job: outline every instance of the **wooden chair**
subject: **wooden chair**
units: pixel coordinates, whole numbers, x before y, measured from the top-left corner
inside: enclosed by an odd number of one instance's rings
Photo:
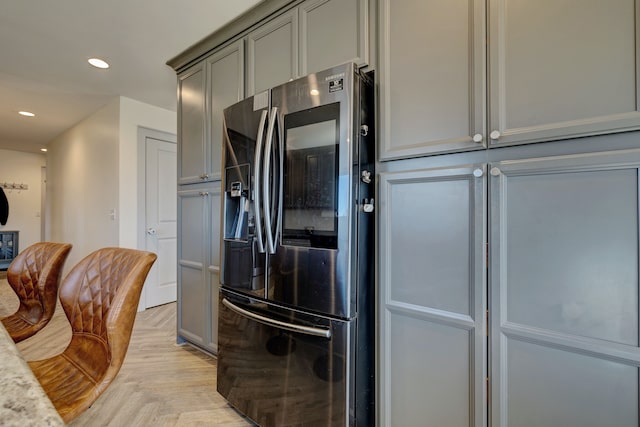
[[[118,248],[105,248],[93,252],[78,263],[64,279],[60,287],[60,301],[73,330],[70,343],[62,353],[51,358],[28,363],[55,407],[65,422],[71,421],[88,408],[105,390],[117,375],[126,355],[142,288],[148,273],[156,258],[155,254],[138,250]]]
[[[7,271],[7,281],[19,298],[19,308],[14,314],[0,319],[5,328],[16,343],[30,337],[46,326],[51,319],[55,311],[57,300],[59,283],[64,264],[72,246],[64,243],[41,242],[33,244],[20,253],[10,264]]]

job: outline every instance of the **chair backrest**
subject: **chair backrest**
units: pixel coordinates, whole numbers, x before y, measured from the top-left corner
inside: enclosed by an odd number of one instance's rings
[[[120,248],[104,248],[91,253],[77,264],[64,279],[60,287],[60,302],[71,325],[72,333],[71,342],[63,353],[76,364],[97,383],[93,399],[97,398],[116,375],[124,360],[128,347],[142,288],[149,270],[156,259],[156,254],[139,250]]]
[[[18,297],[20,302],[19,308],[14,315],[32,326],[19,330],[9,330],[14,340],[19,341],[34,334],[48,323],[55,311],[61,274],[72,245],[65,243],[41,242],[27,247],[12,261],[7,270],[7,281]]]

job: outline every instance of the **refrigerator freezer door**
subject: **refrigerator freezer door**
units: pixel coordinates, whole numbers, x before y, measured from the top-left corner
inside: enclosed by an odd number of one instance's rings
[[[350,377],[355,359],[350,343],[355,330],[355,321],[337,321],[304,314],[263,303],[253,303],[223,291],[221,295],[219,331],[218,374],[217,389],[231,404],[262,427],[301,425],[346,426],[353,408],[349,409],[354,397],[349,388],[354,386],[354,380]]]

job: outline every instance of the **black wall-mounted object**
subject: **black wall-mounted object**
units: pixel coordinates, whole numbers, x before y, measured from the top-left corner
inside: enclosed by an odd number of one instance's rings
[[[6,225],[9,214],[9,207],[8,200],[5,194],[3,189],[0,187],[0,225]]]

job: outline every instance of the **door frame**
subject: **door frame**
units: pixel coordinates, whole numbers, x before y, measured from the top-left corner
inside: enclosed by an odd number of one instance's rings
[[[177,144],[177,136],[178,135],[141,126],[138,126],[137,137],[137,196],[138,204],[137,227],[137,247],[142,250],[146,250],[146,202],[142,203],[139,200],[146,200],[146,142],[147,138],[151,138],[165,141]],[[138,312],[147,309],[146,298],[147,300],[146,287],[143,287],[140,301],[138,307]]]

